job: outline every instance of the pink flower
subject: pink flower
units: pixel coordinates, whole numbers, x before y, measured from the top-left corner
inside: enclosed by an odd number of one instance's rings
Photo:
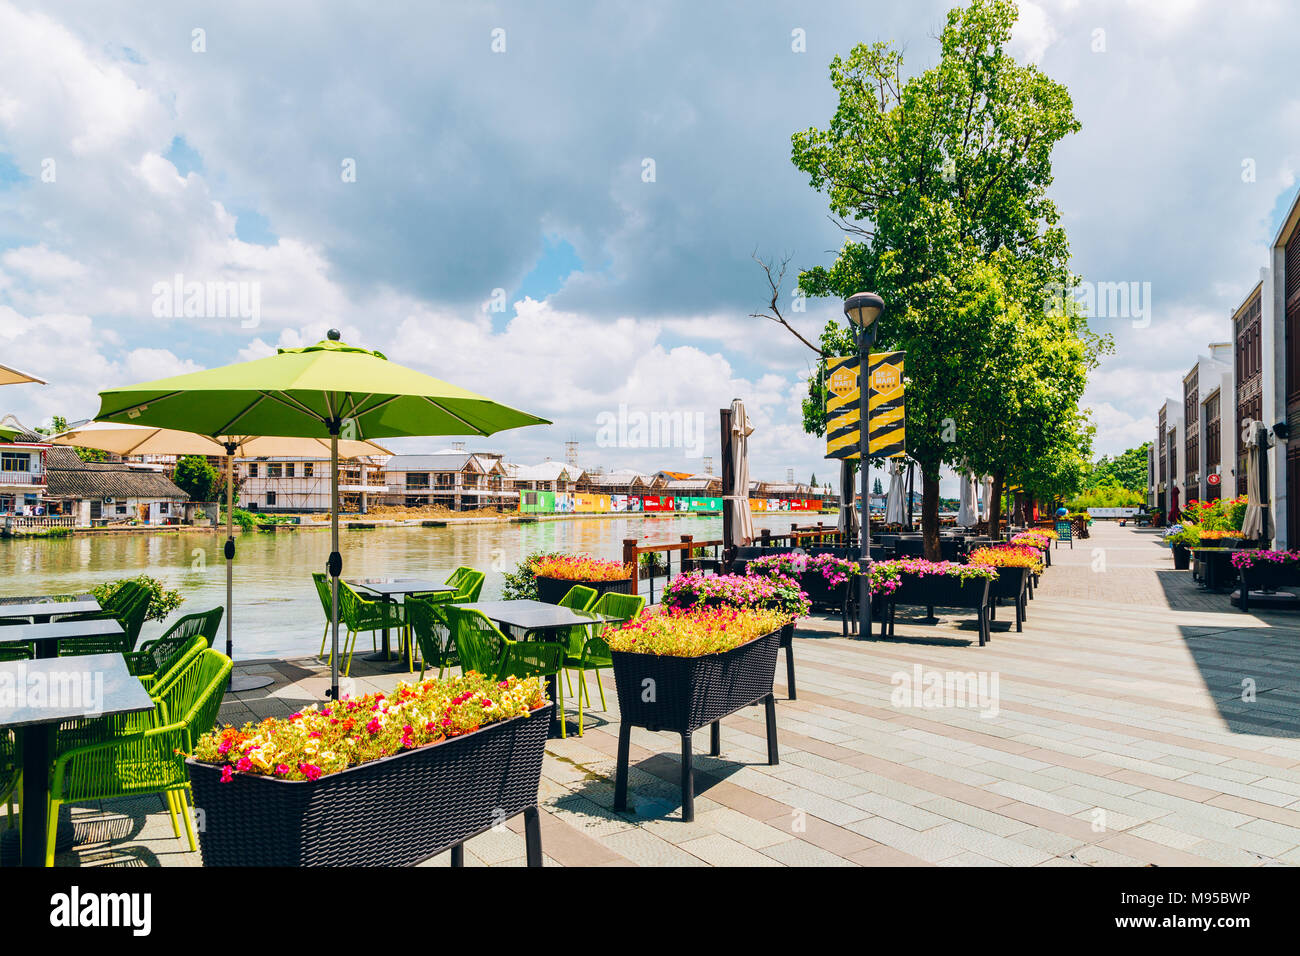
[[[309,781],[314,781],[318,779],[322,776],[323,772],[318,766],[303,763],[299,765],[299,770],[306,776]]]
[[[378,733],[380,729],[380,724],[377,718],[373,718],[366,726],[366,730],[373,735]]]
[[[222,773],[220,782],[225,783],[231,782],[233,778],[233,770],[228,764],[222,767]]]
[[[251,760],[246,756],[242,756],[236,764],[236,769],[242,772],[246,772],[250,770],[252,766]]]

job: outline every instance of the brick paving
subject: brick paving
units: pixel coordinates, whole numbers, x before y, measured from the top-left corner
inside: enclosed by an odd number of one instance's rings
[[[1152,532],[1099,523],[1091,538],[1055,552],[1021,634],[1001,610],[991,644],[978,648],[975,631],[958,616],[927,624],[900,611],[894,640],[847,641],[829,618],[803,622],[796,641],[798,701],[784,700],[784,665],[777,668],[781,763],[768,767],[761,707],[724,720],[722,757],[707,757],[707,734],[696,742],[696,820],[680,821],[678,737],[633,730],[628,813],[611,810],[618,725],[612,678],[604,676],[609,713],[589,709],[586,735],[549,743],[540,786],[546,865],[1007,866],[1300,865],[1300,618],[1279,612],[1240,613],[1221,595],[1198,591],[1188,572],[1177,572]],[[74,865],[198,865],[199,857],[174,838],[160,799],[142,798],[73,808],[78,844],[57,862]],[[317,660],[265,662],[242,668],[276,676],[274,689],[229,697],[221,716],[232,723],[291,710],[321,696],[328,681]],[[922,675],[976,672],[997,680],[995,699],[960,707],[961,701],[890,702],[896,681],[920,666]],[[522,865],[525,851],[520,822],[467,843],[466,865]],[[371,673],[356,678],[358,692],[393,686],[399,675]],[[446,853],[429,865],[448,865]]]

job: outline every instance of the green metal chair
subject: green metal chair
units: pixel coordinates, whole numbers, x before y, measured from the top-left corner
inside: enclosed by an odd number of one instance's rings
[[[597,593],[595,589],[581,585],[574,585],[558,603],[558,606],[580,611],[589,611],[597,601]]]
[[[578,699],[579,721],[579,737],[584,733],[584,696],[587,707],[592,706],[585,680],[585,672],[612,667],[612,659],[605,633],[622,622],[638,618],[644,610],[646,600],[645,596],[615,593],[601,595],[591,612],[619,619],[618,622],[601,622],[580,628],[585,636],[576,654],[572,644],[565,660],[565,669],[578,671],[579,682]],[[602,710],[608,710],[602,684],[598,672],[594,677],[602,704]]]
[[[152,681],[178,661],[190,647],[193,638],[201,636],[203,646],[211,646],[218,633],[224,609],[219,606],[208,611],[192,613],[179,618],[161,637],[145,643],[139,650],[128,652],[124,655],[129,671],[143,681],[147,689],[152,686]]]
[[[332,616],[332,597],[329,576],[323,572],[313,572],[312,577],[324,612],[325,620],[322,642],[318,656],[324,658],[326,645],[329,639]],[[372,631],[372,649],[377,649],[377,644],[374,639],[374,635]],[[342,613],[340,609],[340,623],[342,623]],[[340,589],[344,583],[340,580]]]
[[[453,571],[443,583],[456,588],[454,592],[441,591],[433,592],[423,592],[411,595],[427,601],[443,603],[471,603],[478,600],[486,574],[467,566],[460,566]]]
[[[16,644],[12,643],[0,643],[0,662],[10,661],[27,660],[34,658],[35,652],[33,645],[29,643]],[[14,619],[7,619],[0,622],[0,627],[16,624],[28,623],[24,620]]]
[[[411,595],[404,600],[407,627],[410,633],[408,640],[419,646],[421,662],[420,678],[424,679],[426,668],[436,664],[438,668],[438,677],[441,678],[447,669],[460,663],[450,624],[445,611],[446,601],[432,600]]]
[[[116,619],[122,626],[124,634],[116,636],[66,638],[59,640],[58,653],[59,657],[106,653],[128,653],[133,649],[145,621],[152,596],[148,589],[134,581],[127,581],[104,603],[101,613],[77,619]]]
[[[443,607],[451,627],[463,672],[478,671],[493,680],[500,680],[510,676],[522,678],[535,677],[555,677],[563,737],[564,720],[563,690],[558,676],[564,665],[565,643],[537,641],[514,641],[507,637],[481,612],[450,604]]]
[[[340,621],[347,628],[347,638],[345,644],[347,659],[343,674],[348,677],[357,634],[364,631],[396,630],[400,632],[406,628],[402,605],[382,600],[369,600],[362,597],[347,583],[340,579],[338,586]]]
[[[231,674],[232,660],[215,650],[205,649],[187,666],[183,674],[172,681],[152,716],[153,725],[142,731],[57,753],[53,768],[46,853],[47,867],[53,864],[59,805],[66,803],[150,793],[162,793],[171,816],[175,837],[182,838],[178,817],[183,815],[191,852],[197,849],[190,812],[189,781],[184,761],[198,737],[212,729]]]
[[[11,728],[0,729],[0,801],[5,802],[7,813],[7,828],[13,828],[14,814],[13,795],[20,785],[22,773],[20,756],[18,752],[16,734]]]

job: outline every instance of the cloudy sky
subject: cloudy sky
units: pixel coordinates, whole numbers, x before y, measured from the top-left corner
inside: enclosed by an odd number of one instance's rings
[[[123,4],[0,1],[0,362],[36,373],[52,384],[4,389],[0,409],[28,422],[94,415],[98,389],[258,356],[321,338],[327,328],[436,376],[555,420],[556,424],[474,443],[527,463],[563,455],[565,440],[579,440],[584,466],[700,469],[699,452],[716,455],[717,409],[742,396],[756,422],[753,472],[767,478],[832,476],[819,440],[802,434],[798,405],[811,354],[775,324],[746,317],[764,306],[765,280],[750,255],[791,257],[792,269],[828,262],[842,241],[820,197],[789,162],[791,132],[827,122],[834,108],[827,63],[857,42],[891,38],[904,46],[910,71],[932,66],[948,0],[938,2],[744,3],[325,3]],[[1292,82],[1300,22],[1292,3],[1176,0],[1023,1],[1013,50],[1068,86],[1084,129],[1059,147],[1055,187],[1079,273],[1088,281],[1150,283],[1150,317],[1097,320],[1119,345],[1088,389],[1102,454],[1148,439],[1156,408],[1209,341],[1227,338],[1227,315],[1257,280],[1265,248],[1294,195],[1300,158],[1300,95]],[[624,408],[629,426],[648,411],[681,413],[659,448],[610,447],[598,429]],[[177,276],[181,285],[237,283],[245,307],[230,314],[170,315]],[[812,301],[797,323],[812,335],[839,304]],[[394,444],[408,451],[446,443],[433,439]]]

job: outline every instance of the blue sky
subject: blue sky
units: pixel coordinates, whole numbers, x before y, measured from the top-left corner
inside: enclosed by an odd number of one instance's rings
[[[665,410],[715,423],[718,408],[741,396],[755,417],[754,470],[769,477],[834,473],[799,424],[799,401],[811,354],[778,326],[748,317],[765,306],[764,278],[750,256],[791,257],[792,270],[830,261],[842,241],[820,197],[789,161],[791,132],[827,122],[835,106],[826,66],[857,41],[897,40],[913,72],[932,65],[947,3],[618,3],[540,10],[524,3],[226,4],[214,9],[106,7],[88,0],[36,4],[0,0],[0,342],[6,362],[50,379],[50,387],[5,390],[1,409],[28,421],[93,415],[99,388],[247,358],[319,338],[329,327],[429,373],[553,419],[557,424],[484,442],[522,462],[562,456],[565,439],[578,438],[585,466],[696,469],[701,461],[679,442],[658,448],[599,447],[595,438],[602,413]],[[1210,340],[1226,339],[1228,312],[1256,282],[1266,246],[1295,194],[1300,152],[1300,100],[1288,76],[1300,31],[1288,5],[1257,0],[1231,6],[1188,0],[1024,1],[1011,49],[1068,86],[1084,129],[1058,148],[1054,189],[1078,271],[1086,280],[1151,282],[1151,325],[1107,320],[1118,348],[1095,375],[1086,400],[1098,426],[1097,452],[1115,452],[1148,438],[1155,409]],[[159,317],[155,290],[182,282],[237,283],[257,291],[258,316]],[[839,309],[836,302],[812,302],[792,319],[811,336]]]

